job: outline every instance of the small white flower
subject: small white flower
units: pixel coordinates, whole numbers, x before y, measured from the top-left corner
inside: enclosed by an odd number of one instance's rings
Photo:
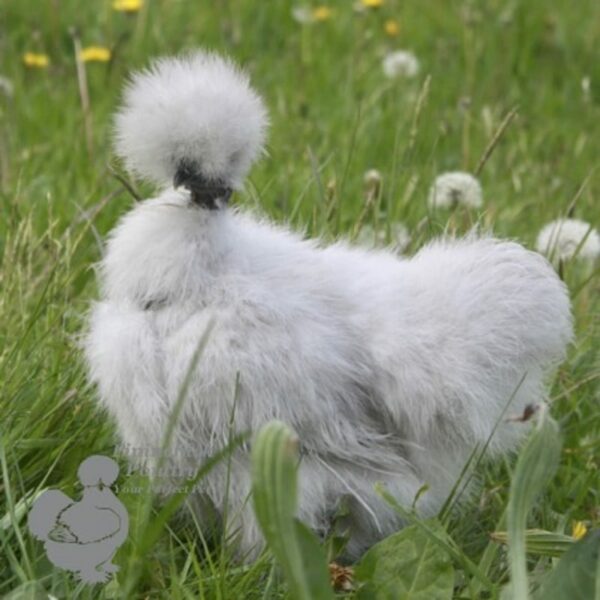
[[[362,247],[371,249],[389,246],[395,252],[399,254],[403,253],[409,246],[412,238],[408,229],[403,223],[397,222],[390,225],[390,241],[388,244],[387,232],[386,228],[382,227],[377,231],[369,224],[363,225],[357,238],[356,243]]]
[[[480,183],[475,177],[468,173],[460,172],[450,172],[438,176],[430,189],[428,201],[430,208],[448,208],[458,205],[462,205],[471,208],[479,208],[482,204],[482,191]]]
[[[11,80],[3,76],[0,76],[0,92],[9,98],[13,96],[14,88]]]
[[[408,51],[400,50],[388,54],[384,57],[382,65],[385,76],[391,79],[403,76],[404,77],[413,77],[419,72],[419,62],[415,55]]]
[[[293,7],[292,12],[292,16],[297,23],[304,24],[310,24],[313,20],[313,13],[309,6],[303,5]]]
[[[589,224],[579,219],[558,219],[544,226],[537,237],[536,248],[539,252],[555,260],[568,260],[576,257],[585,260],[593,260],[600,256],[600,234]]]

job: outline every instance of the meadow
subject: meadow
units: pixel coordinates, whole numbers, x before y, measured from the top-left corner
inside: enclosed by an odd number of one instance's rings
[[[96,407],[96,391],[87,383],[80,342],[90,304],[99,295],[93,267],[102,254],[102,239],[139,196],[153,191],[128,177],[110,152],[111,120],[126,73],[147,64],[149,58],[201,46],[229,53],[246,67],[271,112],[268,152],[233,202],[327,241],[372,232],[372,237],[393,245],[398,222],[411,234],[403,252],[410,257],[429,240],[448,231],[463,235],[475,224],[532,248],[542,226],[565,215],[600,225],[600,3],[533,0],[389,0],[365,2],[334,0],[322,5],[242,0],[149,0],[128,12],[106,0],[85,3],[74,0],[2,0],[0,32],[0,283],[0,598],[285,598],[294,593],[269,551],[251,566],[237,566],[218,545],[206,556],[193,523],[176,518],[157,528],[155,513],[141,511],[135,525],[148,533],[142,551],[126,545],[116,556],[124,571],[107,585],[86,586],[52,566],[26,528],[26,510],[38,490],[56,486],[72,497],[78,494],[77,465],[90,454],[116,455],[114,424]],[[577,338],[552,384],[549,409],[563,440],[557,464],[533,502],[526,527],[556,534],[552,546],[528,547],[527,565],[533,587],[552,571],[576,532],[600,527],[600,276],[599,263],[574,259],[561,262],[559,270],[571,293]],[[440,552],[453,570],[450,592],[414,591],[409,598],[495,598],[507,593],[510,561],[502,538],[490,534],[507,530],[506,515],[517,458],[478,467],[479,489],[466,507],[439,520]],[[431,209],[426,199],[436,175],[455,170],[476,173],[484,191],[480,208]],[[418,58],[419,71],[412,76],[386,77],[381,64],[386,54],[403,48]],[[372,597],[357,583],[352,589],[335,591],[341,597]],[[377,169],[376,192],[365,173]],[[539,429],[547,441],[560,434]],[[576,582],[595,575],[577,573]],[[139,498],[127,498],[131,511]]]

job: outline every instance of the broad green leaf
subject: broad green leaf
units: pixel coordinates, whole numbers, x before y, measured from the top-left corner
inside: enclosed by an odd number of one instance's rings
[[[306,526],[302,521],[295,520],[296,534],[303,560],[306,575],[309,582],[315,581],[327,589],[328,597],[330,592],[331,585],[329,579],[329,575],[325,567],[327,563],[325,548],[320,544],[310,528]],[[320,588],[312,583],[309,585],[317,591]]]
[[[358,598],[373,598],[377,600],[442,600],[452,598],[454,583],[454,571],[450,557],[418,526],[413,525],[385,539],[374,546],[366,553],[355,570],[356,580],[363,583],[358,593]],[[428,521],[429,528],[440,538],[446,538],[447,534],[437,521]]]
[[[296,600],[329,600],[333,598],[324,552],[314,535],[308,528],[296,519],[297,493],[298,441],[294,433],[283,423],[273,420],[259,431],[252,450],[252,476],[253,498],[255,513],[266,541],[282,568],[289,587],[290,596]]]
[[[548,484],[555,472],[560,458],[561,440],[558,425],[544,409],[541,413],[535,428],[530,435],[518,459],[511,483],[507,513],[508,540],[509,544],[510,590],[511,597],[515,600],[526,600],[530,597],[526,563],[526,533],[527,516],[537,496]]]
[[[576,543],[564,555],[554,570],[547,575],[535,596],[536,600],[596,600],[600,598],[600,529],[590,533],[580,541]]]

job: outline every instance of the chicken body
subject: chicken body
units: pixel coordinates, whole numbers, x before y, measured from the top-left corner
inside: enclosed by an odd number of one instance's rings
[[[433,515],[445,500],[475,446],[489,441],[490,455],[514,450],[527,426],[505,422],[502,415],[519,413],[527,404],[545,400],[545,378],[562,358],[571,335],[570,306],[566,290],[545,259],[516,244],[487,238],[439,241],[426,246],[413,259],[401,259],[385,251],[366,251],[341,243],[325,246],[228,207],[212,211],[192,203],[188,192],[170,190],[135,206],[112,232],[101,267],[103,298],[94,308],[86,348],[92,379],[98,384],[102,402],[116,420],[122,440],[132,449],[160,449],[168,420],[189,370],[193,373],[170,449],[171,464],[192,469],[227,444],[232,431],[255,431],[271,419],[284,420],[298,433],[301,445],[299,517],[317,531],[326,532],[338,504],[345,500],[350,508],[351,536],[348,552],[351,558],[400,526],[397,517],[373,489],[381,481],[402,505],[410,506],[423,484],[430,486],[417,503],[422,515]],[[201,481],[197,494],[229,517],[227,527],[237,530],[240,553],[252,558],[263,544],[251,509],[249,451],[246,446],[235,453],[229,465],[220,465]],[[207,341],[196,364],[192,360],[203,338]]]

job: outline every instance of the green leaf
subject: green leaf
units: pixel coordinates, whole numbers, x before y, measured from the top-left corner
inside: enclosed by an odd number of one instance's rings
[[[537,529],[529,529],[524,532],[525,536],[525,552],[541,556],[560,557],[572,547],[575,542],[573,537],[553,532]],[[508,536],[507,532],[497,531],[490,534],[491,538],[496,542],[503,544],[508,544]]]
[[[331,586],[328,572],[326,569],[327,562],[325,550],[319,542],[310,528],[306,526],[302,521],[295,520],[296,534],[304,564],[305,573],[309,582],[309,587],[314,588],[317,592],[321,585],[327,592],[326,598],[332,597],[330,592]],[[318,583],[318,585],[312,584],[313,581]]]
[[[296,519],[297,493],[298,440],[294,433],[282,422],[272,421],[262,428],[258,434],[252,449],[253,502],[256,516],[266,541],[283,570],[288,584],[291,598],[298,600],[330,600],[334,598],[330,583],[324,552],[313,533],[303,524]]]
[[[377,600],[442,600],[452,598],[454,583],[454,571],[450,557],[419,526],[413,525],[385,539],[374,546],[365,554],[355,570],[355,579],[364,583],[358,591],[358,598],[373,598]],[[437,521],[432,520],[427,522],[430,529],[441,538],[447,538],[447,533]]]
[[[519,456],[512,479],[507,510],[507,522],[509,549],[509,563],[511,578],[511,598],[518,600],[526,600],[530,597],[526,563],[526,533],[527,515],[537,496],[548,484],[555,472],[560,458],[561,442],[560,432],[557,424],[544,409],[536,425]]]
[[[32,580],[23,583],[3,596],[3,600],[48,600],[49,596],[41,582],[36,580]]]
[[[576,543],[564,555],[556,567],[544,580],[541,587],[535,595],[536,600],[592,600],[600,598],[600,529],[590,533],[580,541]]]

